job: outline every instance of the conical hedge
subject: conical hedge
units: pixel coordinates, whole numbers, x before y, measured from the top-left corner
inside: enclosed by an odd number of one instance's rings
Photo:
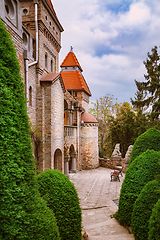
[[[53,212],[48,208],[40,196],[37,187],[34,174],[33,156],[32,151],[29,125],[29,121],[26,110],[26,101],[24,97],[24,86],[21,80],[19,63],[16,54],[10,35],[6,30],[2,21],[0,19],[0,239],[6,240],[7,239],[25,239],[27,240],[32,239],[36,240],[45,239],[60,239],[58,229]]]
[[[156,175],[160,174],[160,164],[159,166],[160,158],[160,152],[157,152],[153,150],[147,150],[147,151],[138,156],[131,164],[126,172],[125,178],[123,182],[120,194],[119,204],[118,211],[116,215],[121,224],[124,225],[130,226],[131,222],[131,218],[133,210],[133,206],[136,200],[144,186],[150,181],[154,180]]]
[[[81,232],[81,220],[82,222],[81,211],[78,195],[73,183],[62,173],[60,171],[56,170],[48,169],[50,170],[45,171],[38,175],[37,174],[37,179],[41,195],[46,201],[47,202],[49,207],[54,211],[59,229],[60,235],[62,240],[70,240],[68,239],[76,240],[80,240],[82,239]]]
[[[148,240],[159,240],[160,238],[160,199],[159,199],[152,210],[152,214],[149,221],[149,235]]]
[[[129,165],[135,160],[137,156],[144,152],[148,149],[152,149],[156,151],[160,151],[160,131],[154,128],[150,128],[144,133],[139,136],[136,140],[133,147],[131,154]]]
[[[152,210],[157,201],[160,199],[160,182],[153,180],[146,184],[140,193],[137,199],[134,204],[133,209],[132,217],[131,222],[131,226],[136,240],[144,240],[148,239],[148,234],[149,230],[148,226],[149,224],[149,220],[152,213]]]

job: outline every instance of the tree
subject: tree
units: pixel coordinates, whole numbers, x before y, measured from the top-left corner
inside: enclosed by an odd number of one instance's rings
[[[124,157],[129,145],[133,144],[135,139],[135,114],[132,108],[128,102],[124,102],[119,104],[117,102],[115,105],[115,113],[112,117],[110,121],[109,128],[109,135],[111,139],[112,145],[113,146],[117,145],[116,144],[116,143],[120,143],[121,149],[122,157]]]
[[[26,101],[24,95],[24,86],[21,80],[20,72],[20,68],[13,43],[9,34],[6,30],[2,21],[0,19],[0,99],[0,197],[0,239],[6,240],[13,239],[21,239],[26,240],[30,239],[34,240],[51,239],[60,240],[58,229],[53,211],[48,208],[45,201],[40,196],[36,182],[34,172],[34,162],[31,143],[29,123],[26,106]]]
[[[99,123],[98,136],[99,134],[99,141],[100,155],[103,156],[104,154],[104,145],[106,137],[108,133],[109,127],[109,120],[112,115],[114,111],[113,95],[107,94],[105,96],[101,97],[95,101],[97,102],[95,103],[92,102],[91,104],[93,104],[93,108],[90,108],[89,111],[98,121]]]
[[[144,74],[145,81],[143,82],[139,82],[135,80],[136,85],[138,90],[136,95],[135,100],[131,99],[132,104],[139,109],[144,109],[145,106],[146,108],[147,109],[152,108],[151,113],[151,118],[154,119],[158,119],[160,112],[160,61],[159,63],[160,58],[158,54],[158,49],[156,45],[151,51],[151,54],[148,52],[146,61],[143,62],[147,71],[147,74]]]

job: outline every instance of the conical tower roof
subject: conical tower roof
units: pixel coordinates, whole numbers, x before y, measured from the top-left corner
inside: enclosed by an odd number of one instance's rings
[[[60,66],[61,67],[79,67],[79,68],[82,72],[83,70],[80,65],[73,51],[72,52],[72,47],[71,50],[67,55]]]
[[[82,71],[83,71],[79,63],[77,58],[73,52],[73,48],[71,46],[71,50],[67,55],[61,65],[62,71],[61,69],[61,74],[64,85],[66,90],[71,91],[83,91],[87,92],[87,94],[91,96],[91,93],[89,88],[84,77],[83,78]],[[67,68],[68,66],[69,68],[69,69]]]

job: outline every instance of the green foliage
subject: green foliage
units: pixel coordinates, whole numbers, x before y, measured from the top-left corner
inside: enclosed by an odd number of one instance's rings
[[[112,115],[114,112],[114,106],[113,99],[113,95],[107,94],[106,95],[96,100],[96,103],[91,103],[93,106],[94,107],[89,109],[90,114],[94,115],[94,117],[98,120],[99,124],[98,130],[99,146],[101,157],[105,154],[104,149],[105,140],[108,134],[109,130],[109,120]],[[110,150],[110,143],[109,142],[108,146]]]
[[[148,57],[144,63],[147,72],[148,73],[144,75],[145,79],[145,81],[143,82],[139,82],[135,80],[136,85],[138,90],[134,101],[131,99],[132,104],[138,108],[139,109],[147,108],[151,106],[152,106],[152,108],[151,117],[154,119],[158,119],[158,117],[160,113],[160,68],[159,58],[160,59],[157,46],[155,46],[151,51],[151,55],[149,52],[147,55]]]
[[[159,199],[152,210],[152,214],[149,221],[149,235],[148,240],[159,240],[160,238],[160,199]]]
[[[148,117],[145,113],[144,115],[141,110],[138,110],[135,117],[135,123],[134,127],[135,127],[134,131],[135,133],[135,137],[134,142],[138,136],[139,137],[142,134],[148,129],[153,127],[153,123],[152,125],[151,123],[148,119]]]
[[[47,207],[45,201],[40,197],[35,179],[31,142],[28,116],[26,110],[26,101],[24,97],[24,86],[21,80],[19,63],[16,54],[10,35],[6,30],[1,19],[0,22],[0,99],[0,176],[0,239],[6,240],[17,239],[21,239],[25,240],[32,239],[36,240],[47,239],[60,239],[59,236],[58,229],[53,212]]]
[[[154,180],[154,176],[158,174],[160,174],[160,167],[159,163],[160,157],[160,152],[157,152],[153,150],[147,150],[147,151],[138,156],[131,164],[126,172],[126,175],[123,183],[122,186],[120,195],[118,212],[116,213],[116,217],[117,217],[121,224],[130,226],[131,222],[131,217],[133,209],[133,205],[144,186],[150,181]]]
[[[152,210],[154,206],[160,197],[160,182],[153,180],[145,185],[134,204],[133,209],[132,217],[131,222],[131,226],[136,240],[144,240],[148,239],[148,230],[149,232],[148,226],[150,217],[152,213]]]
[[[131,164],[137,156],[144,152],[148,149],[152,149],[156,151],[160,151],[160,131],[153,128],[149,129],[144,133],[137,138],[135,142],[132,150],[129,164]]]
[[[109,133],[110,137],[112,140],[112,145],[114,146],[118,143],[120,143],[122,156],[124,158],[127,150],[130,145],[133,145],[135,137],[135,114],[133,111],[133,110],[128,102],[124,102],[121,104],[115,104],[115,116],[112,116],[109,127]]]
[[[75,240],[80,240],[81,238],[81,208],[80,208],[78,196],[76,190],[74,186],[70,181],[64,174],[57,170],[52,170],[50,169],[46,171],[41,173],[42,174],[37,175],[37,179],[41,195],[46,201],[50,209],[52,209],[55,214],[57,221],[57,222],[62,240],[70,239]]]
[[[140,114],[136,115],[131,106],[128,102],[118,103],[114,103],[114,98],[110,94],[107,94],[97,100],[96,99],[96,103],[91,103],[95,106],[92,108],[90,108],[90,113],[96,117],[99,122],[99,147],[100,151],[99,152],[101,157],[105,156],[110,157],[116,144],[120,142],[122,157],[124,157],[129,145],[133,145],[134,142],[137,136],[146,130],[146,125],[142,127],[144,124],[144,116],[140,116]],[[140,122],[142,125],[139,127]],[[137,128],[139,128],[138,130],[137,132]],[[142,120],[143,117],[143,122]]]

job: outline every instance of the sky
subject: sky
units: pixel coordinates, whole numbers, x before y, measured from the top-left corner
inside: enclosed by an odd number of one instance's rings
[[[92,94],[89,102],[93,102],[107,94],[113,95],[118,103],[126,101],[130,103],[130,98],[134,98],[136,91],[136,86],[134,80],[140,81],[144,81],[144,74],[147,73],[143,63],[147,58],[147,53],[155,46],[160,46],[160,0],[85,0],[52,0],[53,5],[59,20],[64,29],[62,33],[62,47],[60,53],[60,65],[71,48],[69,47],[73,46],[73,50],[83,70],[83,74]]]

